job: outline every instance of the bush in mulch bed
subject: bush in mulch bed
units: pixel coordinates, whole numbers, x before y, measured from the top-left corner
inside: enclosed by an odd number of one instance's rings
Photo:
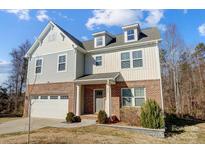
[[[68,114],[67,112],[66,121],[69,123],[81,122],[81,120],[80,116],[74,116],[76,115],[72,112],[69,112]]]
[[[107,117],[107,115],[105,111],[99,111],[98,116],[98,120],[96,121],[100,123],[98,124],[110,124],[119,122],[118,118],[116,117],[118,116],[112,115],[114,116]]]

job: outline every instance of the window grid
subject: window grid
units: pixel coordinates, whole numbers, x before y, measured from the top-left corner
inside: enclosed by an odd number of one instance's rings
[[[36,60],[35,69],[35,73],[38,74],[42,73],[42,59],[38,59]]]
[[[143,60],[142,51],[140,50],[136,51],[126,52],[121,53],[121,69],[132,68],[138,68],[143,67]]]
[[[61,71],[65,71],[66,69],[66,55],[59,55],[58,58],[58,71],[60,72]]]
[[[126,53],[121,53],[121,68],[130,68],[130,53],[128,52],[124,52]]]
[[[140,106],[144,103],[145,99],[145,88],[143,87],[136,87],[138,88],[122,88],[121,93],[122,97],[121,95],[121,99],[122,103],[121,101],[122,106],[130,106],[134,107],[136,106]],[[131,92],[131,96],[123,96],[123,92],[124,90],[128,90],[129,89]],[[130,102],[131,100],[130,105],[124,105],[125,103],[123,102],[125,98],[126,99],[128,100],[128,98]],[[139,90],[141,94],[141,96],[139,95],[137,96],[135,92],[137,90]],[[136,100],[138,101],[142,101],[138,103],[140,104],[137,104]]]
[[[131,30],[127,30],[127,40],[130,41],[135,39],[135,37],[134,30],[132,28]]]
[[[133,63],[133,68],[140,67],[144,66],[143,65],[142,52],[141,50],[137,51],[133,51],[132,53]]]
[[[102,56],[96,56],[95,60],[96,66],[102,66]]]
[[[103,37],[97,37],[96,40],[96,44],[97,48],[98,46],[102,46],[103,44]]]

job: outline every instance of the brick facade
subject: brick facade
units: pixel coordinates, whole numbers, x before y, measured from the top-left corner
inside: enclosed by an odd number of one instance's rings
[[[28,112],[28,95],[30,92],[30,95],[63,95],[67,95],[69,99],[69,107],[68,111],[71,112],[75,112],[75,84],[71,82],[64,82],[62,83],[49,83],[43,84],[29,85],[27,90],[26,92],[26,96],[24,108],[24,116],[27,116]]]
[[[121,88],[125,88],[140,87],[145,87],[146,89],[146,98],[149,99],[155,99],[159,104],[162,107],[160,87],[160,80],[146,80],[142,81],[135,81],[119,82],[115,82],[117,83],[111,86],[112,90],[112,114],[118,116],[116,117],[120,118],[121,98]],[[85,114],[89,114],[93,113],[94,109],[94,101],[93,94],[94,89],[104,89],[105,91],[105,85],[100,84],[98,85],[87,85],[83,86],[84,88],[84,108]]]

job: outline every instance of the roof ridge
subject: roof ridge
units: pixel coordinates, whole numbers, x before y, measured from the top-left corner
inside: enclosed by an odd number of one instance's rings
[[[75,43],[81,47],[84,48],[83,43],[78,39],[74,36],[68,32],[63,28],[57,24],[52,21],[52,23],[58,27],[63,33],[66,33],[64,34],[68,36],[66,37],[68,37]]]

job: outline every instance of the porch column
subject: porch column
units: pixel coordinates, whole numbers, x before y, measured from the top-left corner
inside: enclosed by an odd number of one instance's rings
[[[107,114],[108,117],[111,116],[111,108],[112,104],[111,99],[111,85],[109,81],[107,81],[106,86],[106,97],[105,106],[105,110]]]
[[[81,113],[81,85],[78,84],[77,87],[77,93],[76,106],[76,114],[78,117]]]

